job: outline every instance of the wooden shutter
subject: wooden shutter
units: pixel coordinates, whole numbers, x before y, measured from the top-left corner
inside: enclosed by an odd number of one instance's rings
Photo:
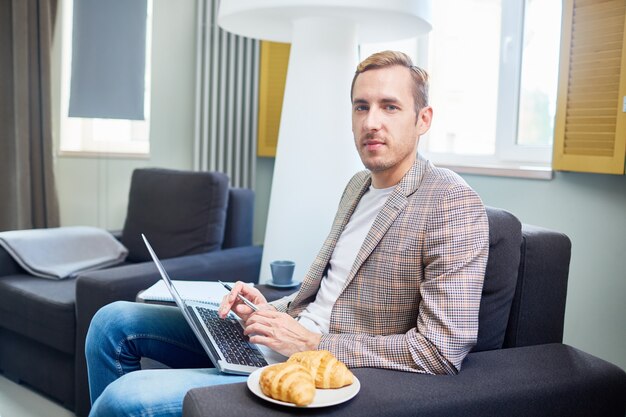
[[[616,174],[623,174],[626,151],[626,50],[624,46],[626,39],[626,0],[565,0],[563,13],[560,66],[553,163],[553,169],[561,170]]]
[[[257,149],[258,156],[271,157],[275,156],[281,115],[290,49],[290,44],[262,41],[261,46],[259,83],[259,109],[258,132],[258,144]]]

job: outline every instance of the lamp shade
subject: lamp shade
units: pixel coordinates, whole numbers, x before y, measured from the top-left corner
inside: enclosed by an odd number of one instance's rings
[[[391,41],[410,38],[431,31],[430,17],[431,13],[430,1],[402,0],[238,0],[222,0],[218,20],[220,26],[225,30],[248,37],[280,42],[288,42],[292,41],[293,22],[303,18],[316,17],[327,17],[355,23],[357,27],[357,38],[363,43]]]

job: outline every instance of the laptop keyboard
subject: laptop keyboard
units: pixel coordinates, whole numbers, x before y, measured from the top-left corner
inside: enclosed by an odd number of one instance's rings
[[[250,344],[248,336],[244,335],[242,326],[234,318],[220,319],[216,310],[200,307],[196,307],[209,331],[210,331],[226,361],[230,363],[251,366],[262,367],[268,364],[260,351],[254,346]]]

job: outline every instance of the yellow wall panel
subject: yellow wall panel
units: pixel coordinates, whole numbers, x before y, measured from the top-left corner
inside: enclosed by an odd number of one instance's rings
[[[274,157],[276,153],[284,91],[285,87],[290,48],[290,44],[262,41],[261,48],[259,79],[259,110],[257,155],[265,157]]]

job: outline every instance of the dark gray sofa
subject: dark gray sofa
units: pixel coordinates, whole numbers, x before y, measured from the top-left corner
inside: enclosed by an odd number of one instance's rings
[[[624,417],[626,404],[626,373],[616,366],[562,343],[564,317],[570,254],[570,242],[566,235],[540,228],[521,224],[513,215],[501,210],[488,208],[490,231],[490,252],[481,306],[478,344],[466,359],[460,373],[455,376],[434,376],[368,368],[353,369],[361,384],[361,390],[354,399],[334,407],[315,409],[298,409],[272,404],[258,398],[248,390],[244,383],[193,389],[184,398],[183,417],[236,416],[260,417],[288,415],[378,417],[383,416],[462,417],[517,416],[615,416]]]
[[[228,178],[220,173],[201,173],[156,169],[142,169],[134,171],[129,198],[128,217],[120,238],[131,253],[126,264],[103,270],[81,273],[77,277],[58,281],[29,276],[4,250],[0,248],[0,369],[6,376],[24,383],[61,403],[79,416],[87,416],[90,406],[84,350],[84,340],[91,318],[100,307],[117,300],[134,300],[139,291],[148,287],[159,279],[152,261],[143,262],[148,253],[143,253],[137,230],[145,231],[158,253],[163,253],[165,267],[177,278],[211,280],[232,280],[234,276],[247,281],[257,281],[259,274],[262,248],[252,245],[254,194],[252,190],[228,188]],[[180,230],[193,230],[185,237]],[[176,250],[182,250],[190,255],[182,255]]]

